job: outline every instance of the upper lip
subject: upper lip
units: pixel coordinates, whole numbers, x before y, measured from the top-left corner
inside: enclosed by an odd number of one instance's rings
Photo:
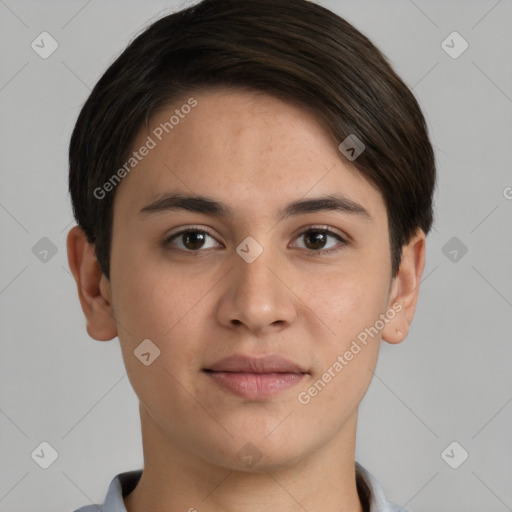
[[[279,355],[254,356],[250,356],[238,354],[224,358],[204,369],[217,372],[263,373],[307,373],[307,371],[297,364]]]

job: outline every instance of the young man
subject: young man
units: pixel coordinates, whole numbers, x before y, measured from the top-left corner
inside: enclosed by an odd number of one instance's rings
[[[129,379],[139,399],[144,457],[144,470],[120,473],[112,481],[102,508],[103,512],[262,511],[382,512],[395,510],[372,475],[355,461],[357,413],[377,362],[381,339],[391,344],[404,341],[414,314],[425,260],[425,240],[432,223],[432,198],[435,186],[435,162],[423,115],[414,97],[371,42],[347,22],[321,6],[302,0],[207,0],[158,21],[136,38],[100,79],[80,113],[70,144],[70,191],[77,224],[68,234],[68,257],[91,338],[105,342],[118,335]],[[88,505],[79,512],[98,510],[97,505]]]

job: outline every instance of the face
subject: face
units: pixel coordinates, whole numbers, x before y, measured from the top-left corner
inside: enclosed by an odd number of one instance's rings
[[[261,468],[287,464],[342,440],[353,422],[376,365],[381,333],[368,335],[382,329],[383,317],[389,314],[392,279],[386,208],[381,194],[342,157],[335,142],[309,112],[266,95],[220,90],[193,95],[197,103],[193,108],[179,109],[188,99],[156,114],[148,127],[142,129],[132,149],[153,146],[116,188],[111,259],[111,301],[126,368],[145,415],[169,442],[190,455],[227,468],[238,468],[248,463],[243,454],[257,457]],[[162,128],[178,108],[181,114],[167,134]],[[146,352],[145,365],[134,353]],[[182,199],[187,196],[199,196],[203,201]],[[162,201],[163,197],[175,195],[183,197]]]

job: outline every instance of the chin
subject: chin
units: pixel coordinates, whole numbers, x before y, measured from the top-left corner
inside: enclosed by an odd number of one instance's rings
[[[221,467],[234,471],[257,474],[270,472],[274,472],[286,469],[298,463],[302,458],[306,457],[306,451],[304,443],[299,441],[296,445],[290,442],[289,436],[277,436],[272,440],[261,435],[255,436],[250,440],[252,436],[244,436],[244,439],[236,438],[229,441],[230,447],[225,446],[223,452],[213,454],[213,458],[212,462]],[[285,437],[289,438],[287,443]]]

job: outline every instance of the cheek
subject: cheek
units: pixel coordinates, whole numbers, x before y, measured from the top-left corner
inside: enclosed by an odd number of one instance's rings
[[[332,406],[340,418],[347,417],[363,396],[371,381],[372,374],[370,370],[375,368],[380,346],[380,333],[371,328],[375,326],[380,314],[384,312],[388,283],[384,266],[380,261],[362,261],[360,265],[314,280],[315,286],[303,286],[300,297],[309,308],[309,318],[316,319],[312,334],[314,357],[318,363],[307,388],[301,390],[306,392],[305,401],[310,397],[310,405],[305,409],[321,411]]]
[[[179,293],[180,285],[176,281],[161,277],[161,272],[152,272],[147,268],[134,274],[118,286],[118,299],[116,305],[116,315],[121,349],[126,369],[133,388],[141,401],[151,411],[156,411],[163,400],[167,404],[169,416],[189,407],[190,396],[184,389],[192,391],[191,377],[197,370],[197,359],[202,354],[196,343],[202,339],[200,331],[202,323],[198,321],[198,316],[202,314],[200,299],[209,290],[205,284],[199,284],[195,292]],[[149,351],[151,363],[147,365],[137,355]],[[144,351],[139,348],[144,340],[149,339],[153,344],[146,343]]]
[[[321,275],[317,275],[309,281],[309,285],[303,285],[297,293],[305,307],[305,313],[311,318],[315,318],[322,332],[323,345],[330,351],[341,349],[362,331],[373,324],[384,311],[389,283],[383,270],[362,264],[359,268],[352,268]]]
[[[134,249],[130,254],[130,258],[118,258],[112,266],[113,299],[116,319],[120,325],[121,331],[125,331],[124,335],[136,340],[147,338],[163,341],[175,331],[180,328],[181,321],[190,315],[194,316],[194,307],[208,291],[208,283],[196,276],[188,276],[174,266],[162,264],[155,262],[155,257],[141,250]]]
[[[124,268],[119,266],[119,274],[132,276],[117,285],[116,318],[124,361],[134,388],[144,402],[151,400],[151,395],[161,396],[172,390],[175,395],[179,387],[173,376],[190,389],[191,385],[188,381],[197,369],[202,353],[199,343],[206,338],[203,319],[207,313],[204,309],[208,303],[205,298],[212,286],[209,280],[184,276],[182,272],[177,278],[175,271],[171,272],[161,267],[141,266],[139,271],[130,271],[126,262]],[[149,346],[159,355],[150,366],[144,366],[134,352],[147,338],[157,347]]]
[[[350,282],[346,280],[343,288],[339,288],[333,297],[316,303],[317,314],[330,329],[322,328],[324,335],[319,336],[317,332],[312,333],[314,357],[318,363],[306,386],[299,389],[304,393],[297,399],[305,414],[309,414],[311,418],[324,418],[319,423],[325,422],[325,411],[330,411],[332,421],[320,428],[330,428],[334,429],[354,412],[367,390],[372,378],[372,371],[376,366],[380,345],[380,332],[376,334],[372,330],[370,335],[366,329],[374,325],[382,310],[382,304],[386,294],[381,290],[360,286],[360,282]]]

